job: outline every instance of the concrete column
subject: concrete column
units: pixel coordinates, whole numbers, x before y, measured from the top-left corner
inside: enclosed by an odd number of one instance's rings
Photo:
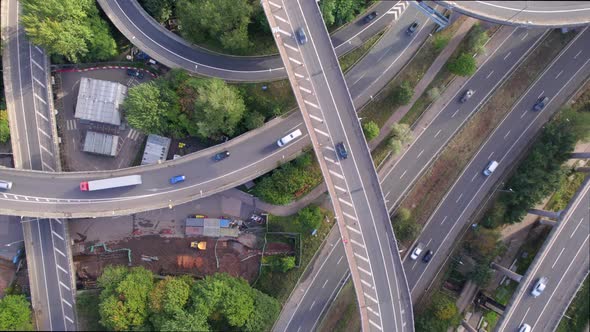
[[[528,213],[537,215],[543,217],[559,220],[561,212],[562,211],[557,212],[549,211],[535,209],[531,209],[527,211],[529,212]]]
[[[491,267],[502,273],[509,278],[517,282],[520,282],[522,278],[523,277],[519,274],[494,262],[492,262]]]
[[[540,219],[540,224],[545,225],[553,226],[552,227],[557,225],[557,222],[553,220],[544,219]]]
[[[472,332],[477,332],[477,330],[470,325],[469,324],[467,321],[463,320],[462,320],[461,324],[467,331]]]
[[[590,159],[590,153],[588,152],[580,152],[578,153],[571,153],[570,156],[571,159]]]
[[[579,172],[590,173],[590,167],[576,167],[575,170],[577,172]]]

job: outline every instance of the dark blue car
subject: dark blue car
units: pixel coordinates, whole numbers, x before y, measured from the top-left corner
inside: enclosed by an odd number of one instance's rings
[[[186,178],[184,175],[178,175],[171,178],[170,179],[170,183],[172,184],[176,184],[182,182],[184,182]]]
[[[347,153],[346,147],[345,147],[343,142],[340,142],[336,144],[336,150],[338,157],[338,158],[342,160],[347,158],[348,154]]]

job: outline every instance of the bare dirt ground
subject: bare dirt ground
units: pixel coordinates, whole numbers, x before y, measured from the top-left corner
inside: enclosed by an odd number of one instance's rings
[[[3,258],[0,258],[0,297],[4,296],[4,291],[6,287],[8,287],[13,278],[16,269],[13,263],[12,262]]]

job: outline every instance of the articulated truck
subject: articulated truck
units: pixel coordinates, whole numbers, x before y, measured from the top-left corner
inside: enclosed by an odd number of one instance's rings
[[[93,191],[107,189],[137,185],[142,183],[141,175],[131,175],[127,176],[109,178],[105,179],[88,181],[80,183],[80,191]]]

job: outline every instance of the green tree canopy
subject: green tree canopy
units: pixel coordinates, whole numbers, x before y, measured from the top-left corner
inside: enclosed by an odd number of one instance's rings
[[[187,39],[197,43],[202,42],[208,38],[217,41],[225,50],[242,51],[250,47],[251,43],[248,37],[248,28],[254,9],[251,1],[245,0],[179,0],[176,5],[176,14],[182,26],[181,33]]]
[[[451,320],[453,318],[458,314],[458,310],[454,301],[451,298],[439,292],[434,295],[433,300],[432,306],[434,310],[434,315],[439,319],[445,321]]]
[[[7,331],[33,331],[33,327],[31,319],[31,313],[30,304],[26,299],[24,295],[7,295],[0,300],[0,330]]]
[[[486,42],[487,42],[489,38],[487,32],[478,22],[471,29],[467,37],[466,47],[469,53],[475,54],[476,53],[482,53],[484,50],[484,46]]]
[[[370,141],[378,136],[380,132],[379,126],[373,121],[362,122],[362,127],[365,137],[367,141]]]
[[[264,256],[264,263],[269,264],[271,269],[271,270],[280,272],[284,273],[290,270],[296,266],[295,257],[293,256],[275,255],[270,256]]]
[[[306,233],[310,232],[315,229],[319,228],[323,219],[323,215],[320,208],[315,205],[310,205],[298,211],[297,218],[297,222],[301,231],[302,232]]]
[[[447,63],[447,67],[450,72],[456,75],[461,76],[471,76],[476,72],[477,68],[476,61],[472,56],[467,53],[462,53],[459,57],[453,59]]]
[[[413,96],[414,90],[409,81],[403,81],[399,86],[395,88],[395,89],[391,95],[391,102],[394,106],[407,105],[411,100]]]
[[[341,25],[354,19],[358,13],[362,12],[367,1],[365,0],[321,0],[319,4],[322,15],[327,26],[337,25]]]
[[[8,119],[8,114],[6,110],[0,110],[0,143],[7,143],[10,138],[10,129]]]
[[[108,25],[100,17],[94,0],[21,0],[22,12],[21,21],[24,26],[28,36],[34,44],[42,46],[51,54],[64,56],[68,60],[72,62],[106,60],[115,55],[117,51],[115,42],[110,33]]]
[[[171,17],[173,9],[173,1],[169,0],[140,0],[142,7],[155,19],[159,22],[162,23],[166,21]]]
[[[403,242],[415,238],[419,233],[421,229],[420,225],[416,223],[414,219],[411,215],[410,209],[405,208],[400,208],[397,212],[392,221],[394,232],[397,240]]]

